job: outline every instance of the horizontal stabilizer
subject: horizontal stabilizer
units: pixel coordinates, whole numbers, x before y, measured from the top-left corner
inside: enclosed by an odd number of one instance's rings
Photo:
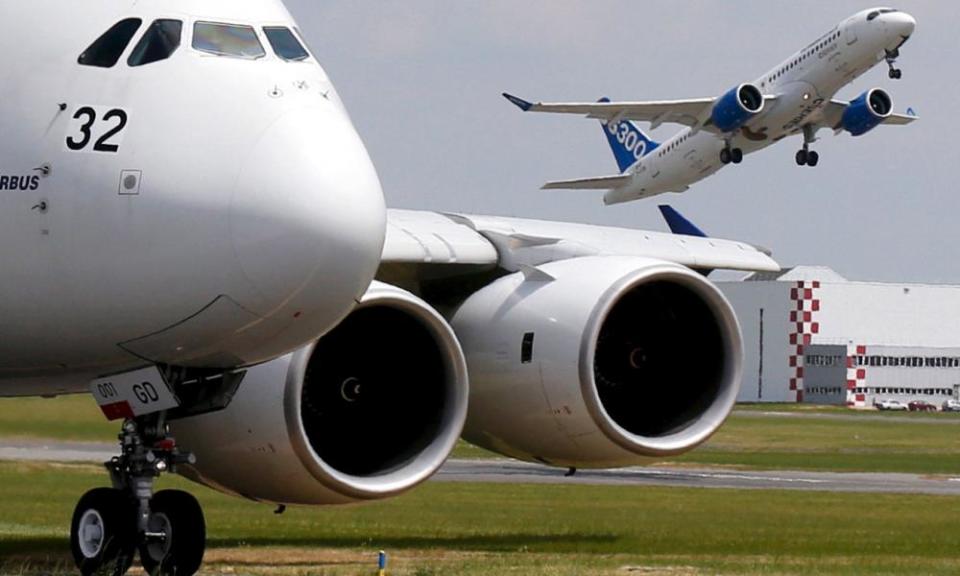
[[[548,182],[542,188],[543,190],[560,189],[587,189],[591,190],[602,189],[610,189],[619,188],[628,185],[632,179],[632,175],[617,175],[611,176]]]

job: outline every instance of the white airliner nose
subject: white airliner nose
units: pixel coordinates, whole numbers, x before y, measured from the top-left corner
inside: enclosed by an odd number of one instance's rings
[[[892,12],[882,16],[890,30],[905,38],[910,37],[914,32],[916,24],[916,20],[910,15],[904,12]]]
[[[282,331],[275,336],[295,347],[331,328],[351,310],[355,300],[365,292],[379,265],[385,233],[386,212],[380,182],[364,146],[346,115],[330,107],[298,109],[285,114],[263,133],[239,170],[239,177],[231,200],[230,227],[236,258],[251,289],[237,301]]]

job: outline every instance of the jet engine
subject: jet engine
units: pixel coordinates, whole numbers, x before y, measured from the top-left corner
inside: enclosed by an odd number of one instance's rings
[[[554,262],[503,277],[472,295],[455,313],[452,322],[466,355],[471,378],[471,397],[464,437],[473,443],[515,458],[568,467],[614,467],[641,463],[648,458],[682,454],[706,440],[723,423],[737,397],[742,369],[742,339],[734,311],[722,293],[702,276],[682,266],[657,260],[621,257],[593,256]]]
[[[860,136],[868,132],[883,122],[892,113],[892,100],[888,93],[881,89],[875,88],[865,92],[848,104],[842,116],[841,127],[854,136]]]
[[[170,423],[181,448],[195,454],[197,463],[179,468],[183,475],[221,491],[261,501],[285,504],[339,504],[384,498],[402,493],[430,477],[445,461],[460,436],[467,410],[468,382],[464,357],[455,335],[445,320],[426,303],[404,290],[375,282],[356,309],[336,328],[311,345],[273,361],[249,369],[226,409]]]
[[[762,111],[764,106],[764,99],[762,93],[755,85],[746,83],[732,89],[722,96],[715,102],[711,117],[712,123],[721,131],[727,133],[737,130],[754,116]]]

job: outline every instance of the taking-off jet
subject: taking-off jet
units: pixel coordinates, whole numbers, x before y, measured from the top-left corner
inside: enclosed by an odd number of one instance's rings
[[[902,46],[915,30],[915,20],[910,14],[891,8],[873,8],[854,14],[751,83],[740,84],[717,98],[638,102],[611,102],[606,99],[593,103],[533,103],[505,93],[506,98],[524,111],[575,114],[601,119],[621,173],[609,176],[550,182],[543,189],[604,189],[606,205],[627,202],[667,192],[681,192],[730,163],[740,164],[745,154],[762,149],[790,135],[803,134],[803,146],[796,154],[796,164],[814,167],[819,163],[819,153],[810,149],[820,128],[861,136],[882,124],[905,125],[916,119],[911,109],[907,114],[894,114],[891,96],[880,88],[872,88],[850,102],[833,99],[836,92],[880,62],[887,62],[891,79],[899,79],[903,73],[894,65]],[[631,121],[649,122],[654,129],[664,123],[676,123],[688,126],[665,142],[654,142]]]
[[[723,422],[736,399],[742,371],[742,340],[728,299],[701,272],[714,269],[779,270],[776,262],[753,246],[736,241],[533,220],[386,209],[377,173],[334,87],[280,0],[0,0],[0,176],[0,397],[90,393],[108,419],[119,421],[119,454],[106,464],[111,486],[91,489],[76,504],[69,531],[72,554],[81,573],[122,575],[137,557],[149,573],[188,576],[200,569],[207,527],[198,501],[182,490],[152,490],[157,476],[172,471],[222,492],[276,506],[349,504],[393,497],[422,483],[440,467],[460,437],[512,457],[564,468],[624,466],[686,452],[706,440]]]

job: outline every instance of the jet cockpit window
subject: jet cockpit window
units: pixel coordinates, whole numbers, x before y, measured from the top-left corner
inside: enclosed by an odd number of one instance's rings
[[[301,61],[307,59],[309,55],[305,48],[304,48],[290,29],[283,27],[264,27],[263,31],[277,56],[282,59],[288,61]]]
[[[872,21],[880,15],[880,11],[873,11],[868,14],[867,19],[868,21]]]
[[[249,26],[204,22],[197,22],[194,27],[192,46],[196,50],[214,55],[248,59],[257,59],[265,56],[265,52],[253,28]]]
[[[140,66],[167,59],[177,50],[181,42],[182,22],[178,20],[166,19],[158,19],[153,22],[147,31],[137,44],[128,59],[128,66]]]
[[[82,65],[109,68],[116,64],[133,37],[142,24],[142,20],[138,18],[130,18],[119,21],[90,45],[78,58],[78,63]]]

